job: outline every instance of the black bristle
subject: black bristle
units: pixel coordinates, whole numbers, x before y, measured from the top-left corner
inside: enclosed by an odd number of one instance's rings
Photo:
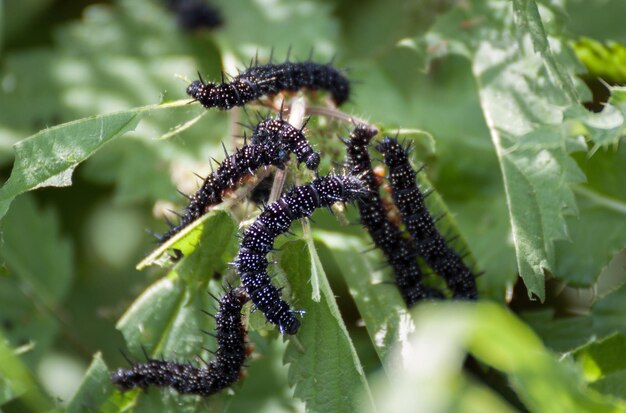
[[[271,284],[271,279],[267,271],[268,262],[266,256],[269,252],[275,250],[273,245],[276,237],[287,232],[291,224],[295,220],[309,217],[317,208],[330,206],[339,200],[346,202],[355,198],[364,191],[362,184],[356,177],[339,175],[317,178],[311,184],[294,187],[274,203],[268,205],[258,218],[245,232],[236,261],[239,274],[244,285],[255,306],[265,315],[268,322],[277,325],[283,334],[296,334],[301,322],[295,317],[297,311],[290,309],[289,305],[280,297],[280,290]]]
[[[303,133],[285,121],[279,119],[267,118],[255,126],[249,144],[238,149],[228,156],[224,143],[222,147],[227,155],[223,162],[214,161],[220,166],[206,178],[195,175],[204,180],[201,188],[193,195],[189,197],[190,201],[183,214],[174,213],[180,217],[179,225],[170,225],[170,229],[159,238],[161,242],[165,242],[207,212],[210,207],[222,202],[222,196],[225,191],[236,187],[243,178],[262,167],[273,165],[284,168],[290,153],[294,153],[299,161],[305,163],[310,170],[318,169],[320,158],[319,154],[312,149]]]
[[[361,217],[360,222],[368,231],[375,245],[372,249],[366,250],[367,252],[377,248],[381,249],[387,260],[384,266],[389,266],[393,268],[396,283],[407,306],[411,306],[423,299],[432,298],[422,282],[423,274],[415,258],[417,254],[414,245],[408,240],[403,237],[399,228],[389,220],[383,203],[379,194],[379,185],[372,169],[371,159],[368,150],[371,139],[379,132],[376,128],[357,124],[347,141],[346,148],[348,159],[348,168],[364,182],[367,192],[356,200]]]
[[[198,356],[205,366],[196,368],[189,360],[181,363],[175,361],[159,360],[148,357],[146,352],[146,363],[131,363],[131,368],[127,369],[120,368],[111,374],[111,381],[122,391],[126,391],[136,388],[146,389],[151,386],[164,387],[169,387],[182,394],[193,394],[203,396],[208,396],[216,393],[230,386],[239,380],[247,353],[246,348],[245,329],[242,323],[242,306],[249,300],[243,288],[236,288],[227,292],[220,300],[220,308],[216,316],[216,334],[205,332],[216,337],[218,345],[217,351],[203,348],[215,356],[212,361],[206,361]]]
[[[254,66],[235,76],[226,84],[223,75],[220,84],[200,82],[187,89],[189,96],[198,101],[206,108],[216,107],[225,110],[244,105],[263,96],[272,96],[283,91],[298,91],[304,89],[329,91],[338,106],[349,99],[350,91],[350,82],[341,72],[329,64],[320,64],[309,61],[296,63],[291,62],[287,59],[285,63],[279,64],[270,63],[262,66]]]
[[[415,179],[416,172],[410,164],[406,149],[399,144],[397,140],[387,137],[376,147],[384,156],[384,161],[389,170],[389,177],[392,190],[392,195],[408,231],[415,242],[419,255],[423,257],[426,263],[439,275],[444,278],[455,298],[470,299],[476,299],[478,295],[475,279],[471,271],[463,261],[462,257],[450,247],[436,226],[436,220],[429,212],[424,201],[425,196],[420,189]]]

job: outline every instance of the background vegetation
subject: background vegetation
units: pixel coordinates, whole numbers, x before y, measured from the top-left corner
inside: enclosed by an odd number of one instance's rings
[[[5,182],[0,189],[2,275],[0,279],[0,412],[75,411],[198,411],[425,412],[466,411],[601,412],[626,411],[626,294],[623,252],[626,242],[626,150],[623,144],[626,99],[625,4],[620,0],[355,1],[216,1],[226,24],[214,32],[185,33],[159,1],[142,0],[101,2],[37,0],[0,2],[0,163]],[[427,163],[426,175],[438,193],[430,207],[448,213],[441,227],[461,235],[477,269],[485,272],[479,279],[481,302],[422,305],[407,313],[378,252],[363,254],[369,239],[358,226],[340,226],[329,213],[316,214],[312,232],[293,225],[300,235],[283,240],[274,270],[296,307],[308,310],[298,337],[284,340],[255,313],[249,315],[249,336],[256,347],[245,379],[232,390],[205,400],[161,390],[120,394],[109,384],[109,370],[126,364],[119,349],[141,360],[143,347],[150,355],[193,360],[203,346],[214,347],[214,340],[198,331],[213,328],[199,310],[212,306],[206,290],[219,292],[223,281],[237,281],[227,264],[236,253],[238,221],[255,213],[250,204],[211,213],[184,242],[188,256],[172,269],[153,266],[137,272],[135,265],[155,246],[144,228],[162,231],[164,210],[184,204],[175,189],[191,193],[198,183],[191,172],[207,173],[209,156],[222,158],[220,141],[240,132],[231,121],[247,119],[244,112],[205,111],[184,101],[185,79],[195,79],[196,69],[211,79],[245,66],[256,53],[266,60],[272,48],[280,61],[291,46],[293,59],[305,59],[313,47],[315,60],[324,62],[335,56],[338,67],[348,67],[355,82],[353,99],[342,110],[364,117],[390,132],[398,129],[416,145],[415,162]],[[324,170],[343,153],[335,135],[345,135],[345,128],[316,117],[310,127],[314,143],[326,156]]]

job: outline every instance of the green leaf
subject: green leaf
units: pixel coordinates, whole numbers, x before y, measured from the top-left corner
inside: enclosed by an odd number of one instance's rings
[[[623,29],[623,20],[622,16],[626,13],[626,4],[620,0],[600,0],[582,1],[578,0],[564,2],[568,18],[567,25],[568,30],[579,35],[585,35],[602,41],[615,40],[624,43],[626,42],[626,34]]]
[[[39,389],[30,372],[15,353],[15,349],[11,348],[7,343],[1,332],[0,333],[0,406],[13,399],[19,397],[22,405],[27,406],[30,411],[34,412],[47,411],[53,408],[53,404],[45,394]]]
[[[111,394],[113,390],[110,383],[110,375],[108,367],[102,359],[102,355],[98,353],[94,355],[92,363],[85,374],[82,382],[79,388],[67,407],[67,413],[98,412],[103,411],[102,406],[106,400]]]
[[[369,387],[359,359],[338,309],[334,296],[322,267],[316,268],[320,281],[321,301],[317,302],[312,300],[312,290],[309,281],[311,274],[311,263],[316,261],[316,251],[308,248],[303,240],[285,243],[279,264],[289,276],[294,295],[298,297],[297,308],[305,310],[304,320],[296,338],[291,339],[285,355],[284,362],[289,364],[289,383],[295,386],[295,395],[306,402],[307,410],[311,412],[348,411],[357,411],[358,401],[356,395],[358,391],[369,392]]]
[[[558,360],[556,355],[545,349],[538,337],[512,314],[494,303],[482,302],[476,304],[443,302],[420,307],[414,314],[417,330],[407,346],[397,350],[395,356],[398,368],[393,379],[393,386],[401,386],[400,391],[412,399],[395,400],[397,406],[412,405],[411,401],[419,402],[426,412],[457,411],[451,406],[464,406],[462,393],[458,396],[466,379],[459,378],[466,351],[473,355],[483,363],[507,375],[511,386],[530,412],[570,412],[574,411],[613,412],[626,412],[626,404],[622,401],[602,396],[585,385],[578,371],[566,360]],[[493,394],[492,399],[481,402],[487,406],[496,401]],[[477,411],[492,411],[484,408]]]
[[[182,279],[188,282],[193,281],[205,283],[213,277],[215,272],[221,273],[225,268],[227,263],[231,261],[234,254],[236,237],[238,227],[232,216],[227,211],[221,210],[212,210],[202,223],[201,229],[203,229],[201,237],[196,241],[182,240],[185,242],[194,244],[194,250],[190,253],[183,251],[186,257],[177,268],[177,271],[180,275]],[[179,243],[175,243],[173,248],[177,248]]]
[[[304,403],[297,398],[293,397],[293,393],[288,383],[288,367],[282,364],[282,360],[287,344],[278,340],[272,335],[263,338],[252,332],[251,339],[255,344],[255,351],[246,370],[246,376],[242,383],[241,388],[237,389],[237,395],[230,402],[226,411],[233,412],[243,412],[252,411],[262,413],[284,413],[303,412],[305,408]]]
[[[547,311],[527,312],[523,314],[524,319],[541,337],[548,346],[555,350],[563,352],[570,351],[582,346],[593,340],[599,340],[616,333],[626,335],[626,327],[623,321],[626,317],[626,283],[619,288],[603,297],[598,297],[592,305],[588,315],[573,317],[555,317],[554,311]]]
[[[19,142],[15,146],[16,160],[10,178],[0,190],[0,218],[4,215],[14,197],[26,191],[48,186],[71,186],[71,177],[76,166],[87,159],[105,144],[136,128],[142,116],[155,110],[180,106],[186,104],[186,100],[167,104],[147,106],[113,114],[96,116],[49,128]]]
[[[571,74],[566,72],[561,63],[568,60],[565,51],[556,57],[550,49],[535,3],[531,0],[515,2],[495,1],[474,4],[468,9],[457,8],[442,17],[425,37],[426,49],[433,51],[431,58],[449,53],[458,53],[471,60],[473,74],[477,83],[480,102],[500,165],[503,178],[517,258],[518,269],[530,293],[544,299],[544,271],[554,268],[553,241],[567,238],[566,224],[563,215],[577,212],[570,185],[585,179],[568,154],[580,148],[559,128],[565,110],[573,105],[576,93],[572,86]],[[530,40],[540,55],[529,49],[526,39]],[[511,19],[514,10],[517,24]],[[558,40],[551,38],[551,42],[558,45]],[[466,22],[477,22],[474,26]]]
[[[339,233],[317,230],[315,240],[327,247],[337,264],[353,298],[373,344],[383,365],[387,368],[388,354],[394,344],[401,342],[406,339],[407,333],[411,330],[412,324],[401,296],[398,290],[392,282],[393,275],[379,270],[383,265],[384,259],[378,251],[366,254],[362,253],[368,249],[368,245],[360,238]]]
[[[178,250],[188,258],[180,263],[179,273],[187,280],[195,278],[200,280],[205,279],[215,271],[221,270],[232,254],[225,257],[225,252],[232,252],[237,228],[232,216],[223,209],[213,209],[181,230],[165,242],[160,245],[140,262],[136,267],[139,271],[152,264],[167,266],[171,263],[170,257],[166,252]],[[212,245],[216,242],[219,247],[213,248],[197,248],[202,241],[207,245]],[[200,264],[210,263],[208,269]],[[198,276],[198,271],[203,271],[204,275]]]
[[[617,397],[626,398],[626,386],[624,379],[626,376],[626,361],[623,356],[626,351],[626,337],[622,334],[616,334],[599,341],[595,341],[588,344],[572,353],[572,357],[582,366],[584,378],[587,382],[591,383],[591,387],[604,394],[611,395]]]
[[[16,203],[16,207],[2,223],[2,230],[4,242],[0,248],[0,253],[13,274],[28,286],[27,289],[45,306],[49,308],[56,308],[67,294],[74,276],[72,243],[67,239],[62,237],[57,212],[51,208],[42,209],[38,208],[33,197],[29,196],[20,198]]]
[[[563,352],[570,351],[588,342],[593,334],[593,320],[589,317],[584,317],[580,316],[555,318],[555,311],[550,309],[548,310],[526,312],[521,315],[526,323],[532,327],[535,333],[539,335],[547,347],[554,351]]]
[[[317,239],[329,248],[333,257],[336,261],[348,286],[373,343],[381,360],[386,366],[387,353],[393,344],[405,341],[407,335],[414,327],[406,311],[406,307],[397,289],[393,283],[393,274],[384,274],[375,268],[382,268],[385,262],[383,257],[379,254],[362,254],[372,247],[360,238],[339,233],[324,231],[318,231]],[[427,199],[428,208],[436,215],[445,214],[444,218],[440,220],[437,224],[441,232],[451,237],[459,233],[458,226],[450,213],[441,196],[434,191]],[[418,174],[418,182],[421,188],[432,188],[432,184],[424,174]],[[459,251],[469,249],[463,238],[460,235],[452,246]],[[470,268],[477,268],[473,257],[470,253],[464,260]]]
[[[572,125],[571,127],[573,131],[579,131],[593,140],[594,145],[589,152],[590,156],[596,153],[599,148],[604,147],[616,146],[619,142],[626,132],[625,107],[619,105],[619,98],[620,91],[616,88],[608,87],[612,94],[608,103],[604,105],[602,111],[598,113],[590,112],[581,107],[575,107],[569,110],[566,114],[567,121]]]
[[[339,28],[330,5],[322,3],[297,3],[286,1],[278,1],[269,8],[260,3],[250,3],[244,0],[233,0],[220,5],[226,22],[230,22],[221,30],[215,34],[217,42],[222,50],[226,51],[225,68],[231,74],[235,67],[229,59],[228,52],[234,51],[243,59],[243,63],[247,65],[250,58],[255,56],[257,52],[262,56],[268,56],[271,50],[275,50],[274,58],[279,61],[283,60],[288,49],[293,46],[294,50],[293,58],[306,59],[310,49],[315,46],[317,52],[327,57],[332,55]]]
[[[570,241],[561,241],[556,243],[556,262],[555,275],[568,279],[573,285],[590,286],[595,282],[610,260],[626,247],[626,195],[623,190],[623,183],[626,176],[626,147],[622,145],[614,149],[600,150],[591,157],[578,157],[578,163],[588,178],[588,182],[574,188],[576,194],[580,212],[579,217],[568,219]]]
[[[21,193],[41,187],[52,186],[71,186],[71,177],[75,167],[90,156],[104,144],[134,129],[139,122],[141,109],[117,114],[99,116],[62,125],[45,130],[16,144],[15,148],[16,156],[14,168],[10,178],[0,190],[0,217],[5,214],[12,200]]]
[[[208,359],[206,352],[201,350],[204,346],[210,348],[215,348],[214,340],[200,331],[210,331],[214,329],[213,319],[202,313],[200,309],[209,309],[215,304],[204,290],[192,287],[180,280],[176,273],[172,272],[149,287],[135,302],[119,321],[117,327],[123,334],[133,357],[141,359],[144,350],[153,358],[160,358],[182,360],[193,360],[196,355]],[[150,409],[166,410],[178,406],[181,412],[196,411],[202,398],[179,395],[165,388],[151,394],[143,394],[138,391],[126,393],[121,400],[118,391],[105,403],[137,406],[135,411],[150,411]],[[223,400],[220,396],[211,398],[210,402],[219,405]],[[212,288],[214,294],[219,294],[221,290],[216,286]]]
[[[61,236],[57,214],[55,210],[48,208],[42,210],[36,206],[34,199],[31,195],[22,197],[16,201],[16,205],[2,222],[3,242],[0,247],[0,255],[8,268],[9,274],[0,284],[0,300],[3,304],[2,318],[6,332],[12,343],[16,345],[29,341],[34,344],[34,348],[25,355],[25,359],[31,367],[42,357],[53,343],[59,328],[59,314],[74,278],[74,259],[73,246],[67,238]]]
[[[626,71],[625,67],[626,61],[626,47],[619,42],[610,41],[605,44],[588,37],[584,37],[573,43],[573,48],[581,62],[585,65],[590,74],[613,84],[622,84],[626,82]]]
[[[573,101],[577,100],[577,92],[570,76],[558,62],[552,52],[547,35],[542,22],[538,7],[534,0],[513,0],[513,5],[518,27],[522,33],[528,32],[532,41],[535,51],[542,55],[544,63],[556,85],[568,95],[569,99]]]

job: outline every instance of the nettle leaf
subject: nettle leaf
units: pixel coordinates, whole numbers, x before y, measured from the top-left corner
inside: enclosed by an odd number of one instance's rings
[[[40,210],[31,196],[24,196],[16,201],[16,206],[1,223],[3,242],[0,248],[0,254],[8,269],[9,275],[0,279],[0,300],[3,304],[2,318],[5,331],[13,344],[18,345],[30,342],[35,347],[25,355],[25,359],[30,366],[34,366],[54,342],[59,328],[59,324],[56,313],[62,306],[74,278],[74,259],[73,246],[69,240],[61,236],[57,214],[55,210],[48,208]]]
[[[72,122],[45,130],[16,144],[14,148],[16,155],[14,167],[10,178],[0,190],[0,216],[4,215],[15,196],[27,191],[47,186],[71,186],[71,177],[75,167],[109,141],[135,129],[139,121],[141,111],[136,110],[117,114],[97,116],[89,119]]]
[[[168,55],[181,55],[190,53],[192,49],[192,44],[177,27],[175,17],[167,8],[165,3],[146,0],[139,0],[129,3],[116,1],[113,7],[103,4],[92,4],[79,22],[72,22],[59,28],[55,34],[55,39],[61,49],[84,55],[122,55],[163,58]]]
[[[332,257],[336,261],[344,279],[348,285],[350,293],[364,322],[371,340],[385,368],[390,368],[386,364],[388,360],[387,356],[394,344],[405,341],[407,334],[414,329],[405,305],[399,292],[393,283],[393,275],[380,269],[384,264],[384,258],[378,251],[365,254],[371,247],[359,237],[333,232],[317,230],[316,235],[316,241],[327,247]]]
[[[185,280],[206,280],[213,272],[222,270],[225,264],[237,253],[234,251],[237,226],[232,216],[225,210],[220,208],[211,210],[187,226],[156,248],[139,263],[136,268],[141,270],[150,265],[157,264],[161,266],[169,266],[171,262],[169,253],[175,254],[176,249],[188,258],[180,262],[179,271]],[[215,234],[221,234],[220,237],[221,241],[217,247],[209,248],[215,242]],[[199,271],[203,271],[204,275],[197,276]],[[204,243],[204,248],[199,248]],[[206,264],[205,268],[201,264]],[[215,231],[214,235],[210,232]]]
[[[588,177],[587,183],[575,187],[579,209],[579,217],[567,217],[570,241],[559,241],[555,245],[556,266],[554,270],[556,276],[565,278],[573,284],[581,286],[592,286],[612,258],[626,247],[626,194],[623,189],[626,175],[626,147],[620,145],[619,147],[600,150],[590,157],[577,156],[580,166]]]
[[[25,366],[16,353],[16,349],[9,346],[0,330],[0,406],[1,406],[14,399],[19,397],[22,404],[28,408],[31,412],[48,411],[54,407],[54,403],[42,391],[38,386],[31,374],[30,370]]]
[[[485,302],[475,304],[442,302],[421,307],[414,313],[417,329],[408,346],[397,349],[395,356],[408,361],[391,376],[392,385],[382,391],[380,411],[392,411],[392,406],[420,406],[426,411],[454,411],[461,407],[465,410],[468,404],[475,407],[473,411],[492,411],[491,406],[505,407],[505,411],[511,410],[499,396],[484,388],[477,389],[467,383],[469,378],[461,372],[467,351],[484,364],[506,374],[512,388],[529,411],[564,411],[620,412],[626,409],[624,402],[600,395],[585,385],[581,375],[567,359],[559,360],[556,355],[545,349],[537,336],[524,324],[512,314],[498,305]],[[487,397],[478,399],[472,397],[478,390]]]
[[[210,228],[210,230],[202,230],[202,236],[195,242],[194,249],[177,267],[177,271],[184,280],[188,281],[193,280],[201,282],[206,282],[214,277],[214,273],[221,273],[232,260],[236,252],[236,238],[238,227],[232,216],[227,211],[221,210],[215,210],[210,212],[208,217],[203,222],[201,228]]]
[[[211,281],[214,270],[222,269],[232,257],[233,235],[236,229],[233,219],[227,212],[217,210],[209,214],[200,227],[202,231],[193,248],[168,274],[154,283],[143,292],[121,318],[117,325],[127,343],[131,359],[142,362],[146,353],[149,357],[201,363],[196,356],[206,359],[213,357],[202,348],[215,349],[215,339],[201,332],[215,330],[214,319],[204,314],[201,310],[212,312],[218,303],[207,293],[207,289],[217,297],[223,293],[222,282]],[[86,403],[95,411],[121,412],[131,408],[136,412],[163,411],[173,410],[187,412],[202,410],[207,403],[217,408],[223,404],[228,396],[224,394],[212,397],[206,401],[200,397],[180,395],[170,389],[159,389],[147,394],[139,390],[123,393],[114,390],[107,373],[106,385],[102,378],[103,367],[96,357],[94,370],[87,374],[75,402],[78,407]],[[108,389],[103,393],[102,385]],[[99,388],[96,383],[102,384]]]
[[[96,116],[68,123],[44,130],[15,144],[16,160],[10,177],[0,190],[0,218],[4,215],[13,199],[21,193],[42,187],[51,186],[71,186],[71,177],[76,166],[91,156],[104,145],[136,128],[142,116],[150,113],[155,110],[185,105],[187,101],[178,101],[173,103],[143,107],[112,114]]]
[[[121,2],[114,7],[98,5],[91,7],[80,22],[63,26],[55,32],[55,48],[20,51],[8,56],[1,76],[8,80],[0,92],[0,162],[7,162],[12,158],[11,144],[41,128],[98,113],[107,113],[185,97],[186,79],[193,79],[198,68],[193,58],[181,54],[195,50],[193,41],[181,34],[165,7],[151,1],[139,0],[130,6]],[[163,116],[145,117],[133,137],[144,138],[139,142],[124,142],[119,151],[104,151],[87,163],[87,169],[82,171],[89,180],[116,184],[116,201],[154,200],[168,198],[173,200],[174,186],[171,181],[188,169],[204,174],[210,168],[197,162],[216,152],[218,140],[225,134],[225,115],[217,112],[208,112],[196,105],[182,107]],[[186,130],[182,137],[158,143],[151,140],[167,133],[202,112],[202,121],[199,127]],[[219,62],[218,51],[206,47],[205,41],[201,50],[203,61]],[[107,169],[103,165],[115,163],[115,168]]]
[[[591,156],[601,147],[607,147],[618,143],[620,139],[624,136],[626,126],[624,112],[617,107],[609,103],[605,105],[602,111],[598,113],[592,113],[581,107],[574,108],[566,115],[572,119],[572,123],[581,125],[584,129],[584,133],[593,139],[594,145],[590,151]]]
[[[573,152],[586,149],[565,132],[562,122],[568,109],[579,106],[578,93],[571,78],[574,61],[560,40],[544,35],[555,29],[543,27],[536,4],[532,0],[513,2],[495,0],[481,3],[477,2],[465,9],[458,7],[442,17],[424,38],[425,48],[433,58],[450,53],[462,54],[472,62],[472,72],[476,80],[480,102],[499,162],[504,184],[519,272],[526,284],[530,296],[535,295],[541,299],[545,299],[544,273],[554,269],[554,241],[568,238],[564,215],[577,213],[571,185],[583,181],[584,177],[569,155]],[[541,9],[542,13],[549,14],[549,9]]]
[[[426,174],[458,223],[460,233],[464,235],[478,264],[477,270],[486,272],[479,280],[481,295],[502,300],[504,288],[511,285],[517,277],[514,247],[505,196],[497,157],[488,138],[488,130],[484,123],[474,79],[468,69],[469,65],[461,58],[455,57],[438,64],[429,75],[415,74],[416,62],[401,60],[399,65],[410,68],[409,73],[396,74],[385,71],[375,63],[368,62],[361,72],[354,74],[368,86],[358,90],[359,99],[356,103],[359,107],[359,113],[376,113],[376,120],[391,125],[399,124],[404,128],[419,128],[427,130],[433,134],[436,142],[436,154],[431,157],[425,148],[416,147],[415,155],[426,167]],[[398,94],[408,94],[407,99],[398,99]],[[407,143],[414,140],[407,136]]]
[[[140,362],[144,361],[144,350],[151,358],[161,358],[202,363],[195,357],[211,358],[202,347],[215,349],[215,340],[201,331],[214,331],[213,319],[202,313],[202,309],[210,311],[216,304],[204,289],[198,289],[182,281],[174,271],[157,281],[142,294],[120,320],[117,326],[126,339],[132,358]],[[198,410],[203,398],[192,396],[184,396],[168,389],[158,389],[148,394],[141,392],[140,389],[122,394],[116,391],[106,400],[102,401],[103,405],[112,404],[119,407],[120,411],[130,406],[137,412],[154,410],[181,409],[176,411],[192,412]],[[211,397],[209,403],[217,406],[223,402],[222,396]],[[213,284],[210,289],[216,295],[221,294],[221,288]],[[109,381],[108,386],[113,387]]]
[[[382,272],[381,268],[385,267],[385,260],[379,252],[363,254],[372,248],[372,241],[368,236],[357,237],[339,233],[318,230],[318,241],[326,245],[329,249],[348,285],[353,298],[379,356],[386,368],[394,369],[386,364],[386,356],[392,345],[405,342],[408,334],[413,331],[414,327],[390,271]],[[450,238],[459,233],[459,228],[440,195],[434,191],[426,200],[429,210],[434,216],[445,215],[437,224],[438,229]],[[432,185],[424,173],[417,175],[418,186],[423,190],[432,189]],[[459,252],[467,252],[469,248],[461,235],[452,245]],[[464,260],[475,272],[479,271],[472,255],[468,254]]]
[[[287,343],[278,340],[272,335],[262,337],[255,333],[250,333],[251,340],[255,343],[255,351],[251,357],[252,361],[246,369],[246,377],[238,387],[236,396],[229,400],[229,404],[226,410],[233,413],[251,411],[263,413],[289,413],[305,411],[305,403],[293,396],[293,392],[288,383],[288,366],[283,365],[282,361]]]
[[[547,34],[544,28],[538,7],[534,0],[513,0],[513,5],[516,21],[520,31],[528,33],[532,41],[535,51],[541,54],[552,79],[560,89],[568,95],[569,99],[574,100],[577,98],[577,93],[570,74],[560,65],[552,51]]]
[[[359,359],[337,306],[334,296],[322,267],[317,268],[320,284],[321,301],[316,303],[312,298],[312,289],[309,280],[311,276],[311,262],[315,263],[317,252],[313,249],[308,248],[304,241],[295,241],[284,244],[279,266],[288,274],[295,296],[299,298],[295,306],[306,311],[302,325],[296,337],[291,339],[283,361],[289,365],[289,383],[295,387],[295,395],[306,402],[307,411],[316,412],[343,411],[357,411],[359,406],[358,393],[363,392],[369,394],[369,387]],[[366,404],[374,403],[370,398]]]
[[[94,412],[108,411],[103,405],[110,396],[113,390],[110,384],[110,372],[100,353],[94,355],[92,362],[84,376],[82,383],[70,402],[67,408],[67,413]]]
[[[541,337],[548,346],[556,351],[565,352],[574,350],[594,340],[600,340],[616,333],[626,335],[626,327],[623,322],[626,317],[626,283],[614,291],[595,299],[589,311],[588,315],[572,317],[556,317],[553,310],[530,311],[523,314],[524,319]]]
[[[220,8],[228,24],[215,33],[216,42],[220,45],[220,49],[233,52],[245,59],[243,63],[247,65],[249,59],[257,54],[264,58],[268,56],[274,50],[274,60],[279,61],[284,59],[289,49],[293,46],[296,53],[292,54],[292,59],[304,60],[309,56],[301,53],[307,53],[315,47],[315,52],[329,59],[334,51],[339,30],[339,26],[332,12],[332,6],[322,3],[295,3],[287,1],[278,1],[270,7],[261,3],[251,3],[244,0],[234,0],[220,4]],[[232,62],[225,61],[225,69],[229,72],[235,68]]]
[[[595,389],[604,394],[622,398],[626,398],[626,360],[623,356],[626,351],[626,337],[622,334],[616,334],[599,341],[594,341],[578,349],[570,355],[582,366],[584,379],[590,384],[590,387]]]
[[[626,71],[625,67],[626,61],[626,46],[618,42],[610,41],[603,43],[588,37],[583,37],[573,43],[573,48],[581,62],[585,65],[591,74],[611,83],[623,83],[626,79]]]

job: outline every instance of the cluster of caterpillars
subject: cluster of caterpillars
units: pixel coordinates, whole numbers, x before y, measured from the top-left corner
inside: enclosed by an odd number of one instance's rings
[[[254,175],[259,168],[271,166],[284,170],[291,153],[310,170],[315,171],[318,178],[307,184],[294,187],[267,206],[243,234],[239,252],[234,263],[241,280],[241,286],[228,289],[219,301],[219,307],[215,316],[218,347],[213,360],[201,367],[169,361],[149,359],[144,363],[133,363],[129,369],[120,369],[113,373],[112,380],[122,391],[153,386],[170,387],[183,394],[211,395],[235,383],[239,378],[247,355],[245,329],[242,318],[242,306],[249,300],[263,313],[269,323],[276,324],[282,334],[296,335],[301,323],[298,317],[302,311],[292,309],[272,283],[267,270],[268,264],[267,255],[273,248],[275,239],[289,230],[294,221],[310,216],[319,207],[329,207],[338,202],[354,202],[359,210],[361,222],[394,271],[395,282],[408,307],[424,299],[443,299],[446,295],[436,288],[425,285],[417,256],[445,281],[454,298],[477,299],[477,292],[474,274],[439,231],[425,204],[425,195],[416,182],[416,172],[410,164],[408,149],[392,138],[385,137],[374,147],[381,153],[387,170],[393,199],[408,235],[388,217],[388,212],[380,195],[380,181],[373,171],[369,151],[371,141],[378,133],[378,129],[363,123],[356,123],[348,139],[344,140],[347,154],[344,174],[317,175],[321,157],[309,143],[304,133],[304,127],[297,128],[280,117],[262,119],[254,128],[242,147],[226,157],[204,181],[200,189],[189,197],[189,203],[177,224],[158,238],[162,244],[205,214],[212,207],[222,202],[224,194],[240,185],[247,176]],[[350,83],[343,73],[328,64],[319,64],[309,61],[299,63],[287,62],[280,64],[254,65],[228,82],[210,83],[201,79],[190,83],[187,94],[206,108],[216,107],[224,110],[281,93],[305,90],[327,91],[338,106],[349,98]]]

